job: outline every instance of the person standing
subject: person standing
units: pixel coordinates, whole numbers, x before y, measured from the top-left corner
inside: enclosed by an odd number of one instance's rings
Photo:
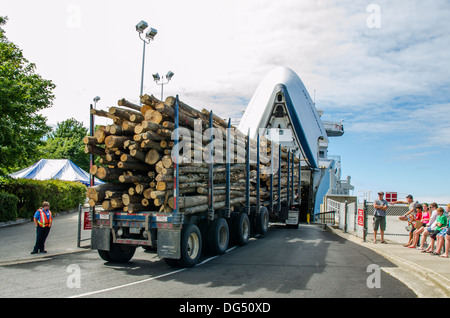
[[[406,197],[406,201],[398,201],[392,202],[390,203],[394,205],[399,203],[403,204],[407,204],[408,206],[409,211],[402,216],[405,218],[407,218],[409,214],[414,213],[415,213],[416,209],[416,207],[420,204],[416,201],[415,203],[411,194],[408,194]]]
[[[31,254],[42,253],[48,253],[45,249],[45,242],[47,238],[51,228],[52,224],[52,214],[50,210],[50,205],[48,201],[44,201],[41,208],[37,210],[34,216],[33,220],[36,227],[36,241],[35,245]]]
[[[387,244],[385,240],[384,239],[384,232],[386,228],[386,211],[388,207],[388,203],[384,198],[384,192],[379,190],[378,195],[378,200],[374,200],[374,243],[376,243],[376,240],[378,228],[380,228],[380,233],[381,243],[386,244]]]

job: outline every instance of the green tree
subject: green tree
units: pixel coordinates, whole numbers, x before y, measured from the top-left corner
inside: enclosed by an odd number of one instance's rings
[[[38,156],[37,147],[43,143],[42,139],[51,129],[46,123],[46,118],[37,112],[52,106],[54,96],[52,92],[55,86],[50,80],[45,80],[39,75],[35,73],[36,65],[28,61],[23,55],[22,50],[6,38],[5,33],[2,27],[7,22],[7,17],[0,17],[0,133],[0,173],[8,173],[28,165],[36,160]]]
[[[89,171],[89,155],[84,152],[85,143],[83,143],[83,139],[87,134],[88,129],[84,127],[82,123],[72,118],[70,118],[58,124],[56,130],[48,135],[48,138],[45,145],[40,148],[41,154],[42,157],[48,159],[69,159],[86,171]]]

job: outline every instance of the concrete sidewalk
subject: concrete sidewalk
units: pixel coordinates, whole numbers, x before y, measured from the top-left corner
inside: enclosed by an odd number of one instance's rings
[[[408,284],[421,297],[439,297],[439,293],[446,297],[450,297],[450,258],[444,258],[428,253],[421,253],[420,250],[404,247],[402,243],[386,240],[388,244],[381,244],[379,240],[375,245],[371,236],[365,243],[362,238],[357,237],[353,234],[345,233],[341,230],[326,225],[327,230],[340,236],[348,240],[370,249],[381,255],[396,265],[411,276],[403,282]],[[425,281],[432,284],[435,289],[435,293],[421,284]],[[389,273],[395,276],[394,272]],[[413,286],[415,284],[418,286]]]
[[[19,220],[15,222],[0,223],[0,266],[3,265],[18,263],[23,263],[62,254],[86,251],[86,248],[77,248],[78,226],[78,209],[61,213],[53,217],[53,224],[45,245],[45,249],[49,252],[45,254],[40,253],[31,255],[30,253],[34,247],[36,236],[36,229],[34,223],[28,220]],[[81,230],[81,239],[90,238],[90,231],[85,231]],[[90,241],[81,242],[82,247],[90,244]]]

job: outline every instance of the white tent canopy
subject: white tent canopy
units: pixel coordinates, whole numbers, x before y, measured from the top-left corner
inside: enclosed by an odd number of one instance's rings
[[[10,176],[17,179],[22,178],[26,179],[47,180],[56,179],[66,181],[78,181],[88,186],[90,185],[90,175],[68,159],[41,159],[33,165],[14,173],[10,174]],[[100,184],[104,182],[96,178],[94,179],[95,184]]]

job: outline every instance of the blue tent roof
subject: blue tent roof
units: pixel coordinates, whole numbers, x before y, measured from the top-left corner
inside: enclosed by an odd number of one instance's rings
[[[14,173],[10,174],[10,176],[17,179],[20,178],[40,180],[45,180],[56,179],[66,181],[78,181],[88,186],[90,185],[90,175],[68,159],[41,159],[33,165]],[[96,178],[94,180],[94,184],[102,184],[104,182]]]

